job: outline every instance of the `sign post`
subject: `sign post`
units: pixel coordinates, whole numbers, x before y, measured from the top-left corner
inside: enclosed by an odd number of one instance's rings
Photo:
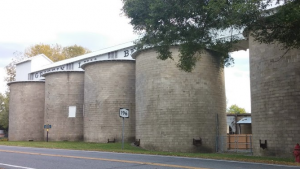
[[[44,129],[48,130],[47,131],[47,143],[48,141],[48,132],[50,128],[51,130],[51,125],[49,124],[45,125],[44,124]]]
[[[121,108],[120,109],[119,113],[120,117],[124,118],[122,120],[122,149],[124,149],[124,120],[125,118],[129,118],[129,109]]]
[[[124,118],[123,116],[122,125],[122,149],[124,149]]]

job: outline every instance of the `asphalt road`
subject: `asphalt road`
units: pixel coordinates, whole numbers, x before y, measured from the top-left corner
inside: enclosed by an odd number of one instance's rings
[[[176,169],[180,168],[189,169],[208,169],[206,168],[215,169],[287,169],[300,168],[298,167],[279,165],[272,165],[256,163],[239,162],[220,160],[214,160],[194,158],[177,157],[173,157],[154,155],[129,154],[123,153],[100,152],[90,151],[65,150],[57,149],[33,148],[6,146],[0,146],[0,168],[11,169],[21,168],[24,169],[87,169],[91,168],[104,169]]]

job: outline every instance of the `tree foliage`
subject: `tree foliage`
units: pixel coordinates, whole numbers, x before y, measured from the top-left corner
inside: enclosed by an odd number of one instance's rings
[[[74,57],[88,53],[91,51],[81,46],[76,45],[76,44],[72,46],[62,47],[62,46],[58,44],[52,45],[46,44],[40,43],[42,44],[37,44],[29,47],[25,49],[24,56],[27,57],[31,57],[35,56],[39,54],[43,54],[47,56],[50,59],[55,62],[58,61]]]
[[[256,40],[262,43],[272,44],[279,42],[282,48],[283,49],[287,49],[300,48],[300,34],[299,30],[300,24],[300,0],[286,0],[284,5],[278,7],[273,10],[270,10],[264,13],[267,17],[259,17],[254,23],[249,25],[248,28],[251,31],[251,35],[254,36]]]
[[[61,50],[62,52],[62,46],[57,44],[53,45],[45,44],[40,43],[42,44],[37,44],[29,47],[25,49],[24,55],[27,57],[31,57],[35,56],[39,54],[43,54],[45,55],[54,62],[59,61],[64,59],[64,55],[63,57]]]
[[[8,120],[9,116],[9,98],[8,94],[4,94],[0,93],[0,129],[8,130],[6,129],[8,129],[9,119]]]
[[[66,47],[63,48],[62,53],[62,54],[64,57],[66,59],[81,55],[92,52],[88,49],[81,46],[77,46],[75,43],[75,45]]]
[[[270,0],[190,0],[186,1],[178,0],[123,0],[123,12],[131,19],[130,23],[132,24],[135,31],[141,35],[141,39],[136,42],[138,49],[142,49],[152,47],[159,53],[158,58],[165,60],[171,57],[170,47],[174,45],[179,46],[180,58],[178,66],[185,71],[191,71],[195,65],[195,62],[199,59],[195,53],[201,53],[208,49],[218,52],[218,55],[226,67],[233,63],[233,59],[227,53],[234,50],[234,44],[244,37],[241,36],[244,27],[253,32],[253,36],[261,42],[271,43],[276,41],[285,42],[285,40],[280,40],[282,36],[277,36],[276,31],[267,32],[273,26],[273,22],[277,20],[277,16],[286,16],[285,10],[293,3],[299,3],[294,0],[286,0],[283,6],[277,8],[278,12],[274,16],[267,10],[274,1]],[[299,19],[296,17],[288,17],[287,22],[292,22]],[[295,7],[294,12],[299,11]],[[279,31],[284,35],[283,31]],[[290,27],[286,27],[288,30]]]
[[[231,105],[227,111],[228,114],[242,114],[247,113],[244,108],[241,108],[236,105],[236,104],[232,105]]]

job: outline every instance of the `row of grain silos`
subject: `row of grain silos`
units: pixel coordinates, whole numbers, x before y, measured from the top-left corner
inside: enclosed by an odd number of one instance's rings
[[[157,53],[151,49],[134,53],[136,61],[120,60],[95,62],[84,65],[85,72],[67,72],[47,73],[45,81],[26,81],[14,82],[10,84],[10,92],[9,139],[13,141],[30,140],[38,141],[45,139],[46,132],[43,128],[43,124],[52,124],[49,134],[49,139],[58,141],[67,140],[83,140],[89,142],[105,142],[109,139],[115,139],[119,142],[121,135],[121,120],[118,116],[118,108],[128,108],[130,112],[130,118],[125,120],[125,136],[127,141],[140,140],[141,147],[153,150],[190,152],[197,151],[213,151],[217,143],[216,136],[225,134],[225,103],[224,74],[223,69],[219,64],[219,60],[209,52],[203,54],[192,73],[186,73],[179,70],[176,66],[178,48],[172,48],[173,60],[163,61],[156,59]],[[284,156],[289,157],[295,145],[300,139],[300,111],[299,107],[300,99],[300,63],[299,50],[281,51],[276,44],[262,44],[255,42],[251,36],[249,40],[250,56],[250,65],[252,124],[253,137],[252,141],[254,155],[271,156]],[[71,118],[68,114],[70,107],[76,109],[76,118]],[[201,139],[201,146],[193,146],[192,139]]]
[[[152,150],[186,152],[200,151],[205,152],[214,152],[217,142],[217,135],[226,135],[226,122],[225,113],[226,105],[224,81],[224,71],[220,61],[213,53],[208,51],[202,55],[194,70],[190,73],[180,71],[176,65],[178,58],[178,48],[173,47],[171,51],[175,60],[158,60],[156,50],[150,49],[134,53],[135,60],[111,60],[91,62],[81,65],[85,72],[66,71],[49,73],[45,74],[45,82],[28,81],[24,82],[14,82],[10,84],[11,90],[9,139],[13,141],[26,140],[40,141],[46,139],[46,132],[43,128],[43,124],[52,124],[49,133],[49,141],[76,141],[83,140],[87,142],[97,142],[104,143],[110,140],[120,141],[122,136],[122,120],[118,113],[120,108],[130,109],[130,117],[125,120],[125,141],[130,142],[138,140],[141,147]],[[193,140],[198,140],[197,145],[193,145]],[[70,116],[70,109],[76,113]]]
[[[84,72],[56,72],[54,73],[49,73],[45,75],[46,79],[45,81],[28,81],[14,82],[10,83],[10,98],[9,133],[9,141],[41,141],[46,139],[47,132],[44,128],[44,124],[49,124],[52,126],[49,130],[49,141],[66,141],[64,140],[74,141],[83,140],[83,117],[82,113],[83,107],[83,87],[84,83],[83,78]],[[70,118],[69,116],[69,106],[76,106],[76,118]]]

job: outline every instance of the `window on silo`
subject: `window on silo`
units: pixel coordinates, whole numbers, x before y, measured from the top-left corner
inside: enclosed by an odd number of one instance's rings
[[[76,117],[76,106],[69,106],[69,117]]]

